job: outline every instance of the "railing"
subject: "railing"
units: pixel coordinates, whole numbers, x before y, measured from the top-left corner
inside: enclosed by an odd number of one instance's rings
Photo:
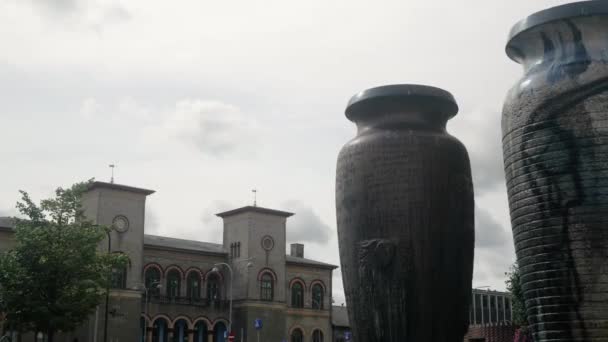
[[[229,300],[210,300],[206,298],[186,297],[162,296],[155,296],[153,295],[148,298],[149,303],[162,304],[192,305],[193,306],[204,307],[208,307],[212,309],[219,310],[229,309]],[[142,302],[146,299],[142,297]]]

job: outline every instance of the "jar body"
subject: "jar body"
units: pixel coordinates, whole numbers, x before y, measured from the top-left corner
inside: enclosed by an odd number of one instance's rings
[[[535,341],[590,341],[608,340],[608,63],[608,16],[586,16],[560,20],[540,25],[524,33],[513,43],[525,68],[525,75],[511,90],[504,104],[502,121],[503,139],[503,155],[514,241],[527,308],[527,316]]]
[[[336,203],[341,265],[349,316],[355,341],[375,342],[410,341],[461,341],[468,328],[468,314],[471,291],[474,239],[474,203],[469,160],[465,147],[456,139],[441,129],[424,129],[386,123],[380,126],[360,129],[358,136],[344,146],[338,157],[336,181]]]

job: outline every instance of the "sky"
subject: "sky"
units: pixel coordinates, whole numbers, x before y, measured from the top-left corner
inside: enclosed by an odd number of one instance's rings
[[[109,182],[109,164],[115,164],[115,182],[158,191],[147,199],[146,233],[221,243],[221,222],[215,213],[253,203],[252,189],[256,188],[258,205],[297,213],[287,221],[287,241],[305,243],[305,256],[339,265],[334,196],[335,164],[339,149],[355,135],[355,126],[343,116],[349,97],[365,89],[385,84],[412,83],[437,86],[452,92],[460,105],[460,113],[448,123],[448,131],[466,144],[472,163],[476,202],[476,243],[473,286],[504,290],[505,274],[515,259],[508,211],[501,151],[500,114],[504,95],[523,73],[521,67],[507,58],[503,50],[511,26],[531,13],[566,2],[557,0],[371,1],[354,0],[260,1],[228,1],[184,0],[176,2],[141,0],[0,0],[0,205],[0,216],[14,214],[20,188],[39,199],[51,196],[54,188],[93,178]],[[334,296],[337,304],[344,302],[340,271],[334,272]]]

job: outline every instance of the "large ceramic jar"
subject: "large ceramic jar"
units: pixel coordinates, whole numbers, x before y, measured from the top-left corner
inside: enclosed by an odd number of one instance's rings
[[[512,29],[506,50],[509,57],[523,66],[525,74],[509,93],[504,106],[502,123],[504,161],[514,241],[521,274],[521,283],[526,301],[528,318],[535,341],[608,341],[608,1],[589,1],[564,5],[533,14]]]
[[[420,341],[429,342],[461,342],[468,326],[468,313],[472,279],[474,236],[474,202],[469,160],[465,147],[455,138],[446,132],[446,122],[457,113],[458,107],[451,94],[438,88],[416,85],[392,85],[365,90],[351,99],[346,110],[346,117],[357,125],[357,136],[343,147],[338,157],[336,181],[336,203],[340,256],[348,311],[355,341],[364,342]]]

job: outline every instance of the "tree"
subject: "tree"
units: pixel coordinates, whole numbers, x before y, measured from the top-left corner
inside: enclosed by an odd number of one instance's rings
[[[58,331],[72,331],[86,320],[98,304],[103,300],[109,284],[112,269],[124,266],[127,261],[124,256],[117,254],[109,254],[98,248],[109,228],[94,224],[85,218],[81,205],[81,198],[91,181],[74,184],[69,189],[57,188],[54,198],[42,200],[38,206],[31,199],[27,192],[21,191],[21,201],[17,203],[17,209],[25,218],[16,220],[14,248],[0,256],[0,291],[8,325],[23,331],[45,332],[49,342],[53,342],[54,334]]]
[[[532,341],[530,334],[527,328],[528,324],[526,310],[525,300],[520,279],[521,275],[518,265],[516,261],[512,266],[510,272],[507,273],[508,279],[505,281],[507,290],[512,293],[512,320],[515,325],[519,327],[515,334],[514,341],[517,342],[525,342]]]

